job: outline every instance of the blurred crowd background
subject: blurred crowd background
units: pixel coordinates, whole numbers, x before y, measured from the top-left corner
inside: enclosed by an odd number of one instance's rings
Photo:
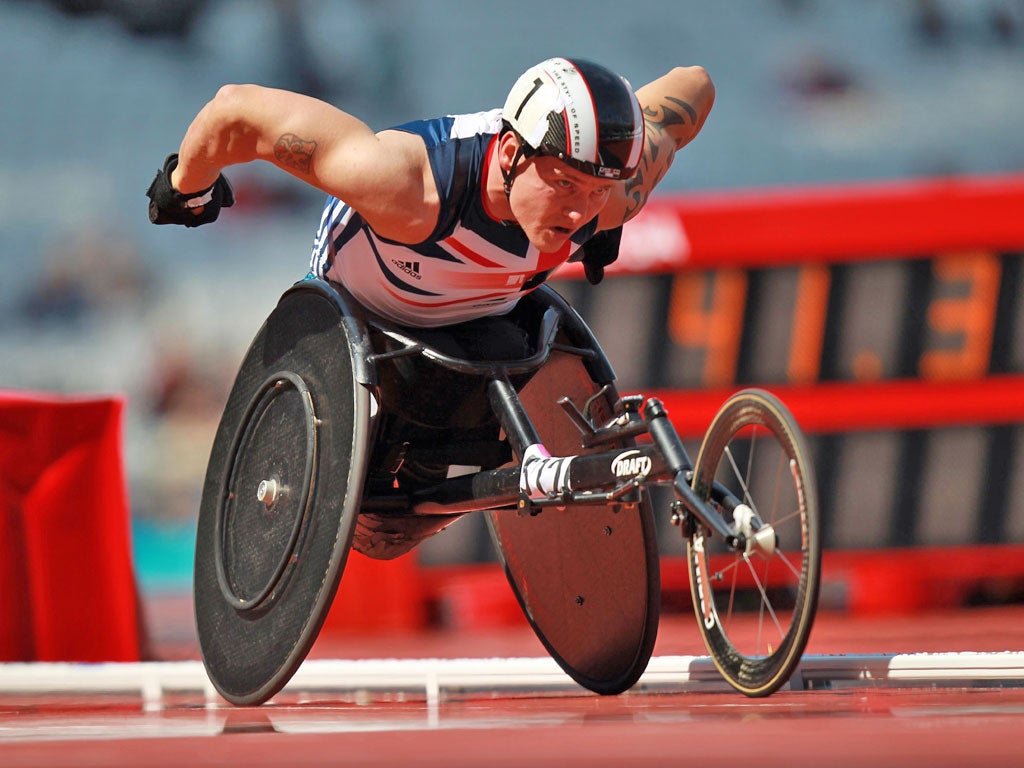
[[[605,63],[639,86],[677,64],[703,64],[717,83],[717,104],[703,134],[678,158],[660,194],[1020,171],[1024,167],[1024,2],[1017,0],[654,0],[484,1],[446,0],[2,0],[0,15],[0,388],[76,394],[115,393],[128,399],[125,441],[137,566],[145,588],[187,586],[199,492],[213,430],[244,349],[285,288],[304,275],[322,195],[265,165],[230,171],[239,203],[215,225],[194,230],[149,225],[144,194],[158,166],[177,146],[192,117],[224,82],[254,82],[297,90],[328,100],[378,128],[420,117],[497,107],[519,72],[548,55],[577,55]],[[618,371],[627,386],[642,386],[626,369]],[[451,551],[425,549],[424,557],[446,558]]]

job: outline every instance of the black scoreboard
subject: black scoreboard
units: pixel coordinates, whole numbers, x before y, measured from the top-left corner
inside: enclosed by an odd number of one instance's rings
[[[696,444],[718,401],[743,385],[773,389],[790,406],[809,434],[819,479],[826,547],[846,548],[1024,542],[1024,177],[1004,177],[898,184],[856,188],[661,200],[648,221],[639,219],[611,276],[595,289],[570,270],[553,283],[585,318],[616,367],[621,391],[665,393],[676,426]]]

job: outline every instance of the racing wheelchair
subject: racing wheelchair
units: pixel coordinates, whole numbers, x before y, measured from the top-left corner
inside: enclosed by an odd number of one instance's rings
[[[331,605],[352,548],[381,559],[401,555],[466,513],[483,513],[511,588],[541,643],[564,671],[582,687],[601,694],[621,694],[637,681],[650,661],[658,625],[661,591],[652,488],[662,486],[671,520],[682,532],[698,629],[722,678],[746,696],[768,696],[788,681],[806,646],[816,610],[821,558],[816,486],[804,438],[789,411],[772,394],[756,389],[741,390],[721,405],[692,463],[660,400],[616,393],[613,369],[584,321],[557,292],[544,284],[523,298],[510,318],[528,339],[526,353],[497,361],[454,354],[428,332],[398,326],[361,307],[340,285],[310,276],[286,290],[244,356],[216,433],[203,489],[196,544],[194,600],[201,655],[214,687],[232,704],[263,704],[285,685],[310,651]]]

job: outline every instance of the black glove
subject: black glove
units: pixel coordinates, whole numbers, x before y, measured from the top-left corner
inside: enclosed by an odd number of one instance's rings
[[[212,186],[199,192],[183,194],[174,189],[170,182],[171,174],[177,165],[178,154],[171,154],[166,158],[163,168],[158,171],[146,194],[150,198],[149,209],[149,220],[155,224],[179,224],[188,227],[196,227],[216,220],[221,208],[231,207],[234,203],[233,189],[226,178],[221,174]],[[200,207],[204,209],[197,215],[193,210]]]
[[[604,268],[615,261],[618,255],[622,231],[622,225],[614,229],[599,232],[583,245],[584,254],[582,260],[588,281],[593,285],[599,284],[604,277]]]

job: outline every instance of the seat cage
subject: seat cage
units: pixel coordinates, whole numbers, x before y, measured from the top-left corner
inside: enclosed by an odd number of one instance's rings
[[[376,369],[384,362],[398,358],[419,358],[426,366],[434,366],[463,375],[486,379],[534,373],[546,363],[552,351],[557,350],[574,354],[580,357],[594,381],[603,384],[613,381],[615,377],[612,367],[589,328],[583,320],[559,294],[544,284],[522,299],[535,326],[531,339],[532,354],[522,359],[508,360],[468,360],[447,354],[417,337],[417,329],[400,325],[377,314],[358,303],[341,285],[311,275],[295,284],[289,291],[312,290],[330,298],[338,307],[354,333],[350,334],[361,362],[356,379],[366,385],[379,385]],[[391,344],[381,344],[381,338],[389,339]]]
[[[561,313],[553,307],[548,307],[543,313],[539,332],[532,346],[536,351],[528,357],[518,360],[475,361],[451,356],[416,338],[414,329],[401,329],[379,318],[369,319],[368,325],[400,345],[398,349],[370,354],[371,363],[404,356],[419,355],[431,363],[447,370],[473,376],[492,378],[496,376],[532,373],[541,367],[547,360],[553,348],[565,349],[584,357],[593,355],[593,350],[567,348],[556,343],[555,339],[561,323]]]

